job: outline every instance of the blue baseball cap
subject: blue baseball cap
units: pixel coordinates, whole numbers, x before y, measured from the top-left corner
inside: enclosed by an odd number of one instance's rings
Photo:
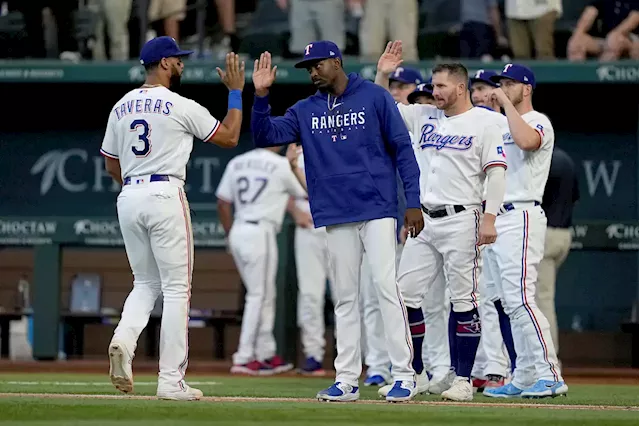
[[[330,41],[324,40],[319,41],[315,41],[307,45],[304,50],[304,58],[299,62],[295,64],[295,68],[306,68],[310,63],[331,58],[338,58],[342,60],[342,56],[340,51],[336,44]]]
[[[521,83],[530,85],[535,89],[535,77],[533,71],[527,67],[522,65],[510,63],[506,65],[500,74],[490,78],[491,80],[498,83],[501,78],[507,78]]]
[[[406,84],[415,84],[417,85],[422,83],[423,79],[422,75],[419,71],[415,69],[402,67],[399,67],[390,75],[389,80],[392,81],[399,81]]]
[[[433,96],[433,87],[431,83],[432,82],[431,77],[426,83],[422,83],[417,85],[416,89],[407,96],[407,99],[410,104],[416,103],[416,99],[420,96]]]
[[[499,87],[498,82],[491,80],[491,78],[499,75],[495,71],[481,69],[476,71],[475,75],[470,78],[470,86],[475,82],[482,82],[487,84],[493,87]]]
[[[176,42],[172,37],[166,36],[160,36],[152,39],[146,42],[141,51],[140,56],[140,63],[143,65],[153,64],[159,62],[164,58],[175,57],[179,57],[191,55],[194,51],[185,50],[181,50]]]

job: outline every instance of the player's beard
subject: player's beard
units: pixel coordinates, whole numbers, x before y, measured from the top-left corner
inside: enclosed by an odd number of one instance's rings
[[[518,91],[509,96],[508,97],[512,104],[515,106],[519,105],[523,100],[523,89],[521,86]]]
[[[436,105],[439,109],[444,110],[445,110],[451,107],[455,104],[457,100],[457,96],[454,90],[447,98],[443,97],[443,102],[442,106]]]
[[[173,91],[174,90],[180,87],[181,83],[181,74],[179,70],[174,67],[172,70],[172,73],[170,79],[170,87]]]

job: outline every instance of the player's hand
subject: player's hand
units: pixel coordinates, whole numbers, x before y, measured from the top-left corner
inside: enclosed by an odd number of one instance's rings
[[[497,102],[502,108],[506,103],[510,102],[506,94],[500,87],[493,89],[490,95],[490,100]]]
[[[478,237],[478,241],[477,245],[480,246],[495,243],[497,236],[497,232],[495,226],[495,222],[496,216],[489,214],[484,214],[480,225]]]
[[[298,167],[298,161],[300,154],[302,151],[302,147],[298,146],[295,144],[290,144],[287,148],[286,153],[286,157],[288,160],[292,169],[294,169]]]
[[[288,0],[276,0],[276,3],[279,8],[284,11],[287,10],[288,6]]]
[[[379,59],[377,66],[377,72],[386,74],[390,74],[403,62],[402,55],[402,41],[397,40],[392,42],[388,42],[384,52]]]
[[[260,55],[260,59],[256,59],[254,63],[253,80],[255,91],[258,96],[265,96],[268,94],[268,90],[275,81],[277,66],[272,67],[271,56],[270,52],[264,52]]]
[[[407,208],[405,214],[404,225],[407,230],[408,236],[414,238],[418,236],[424,227],[424,221],[421,209],[417,208]]]
[[[244,88],[245,80],[245,62],[240,60],[238,55],[232,52],[226,54],[226,66],[224,71],[217,67],[216,69],[222,81],[229,90],[241,90]]]
[[[296,211],[293,215],[294,220],[297,226],[301,227],[306,229],[314,227],[313,220],[311,214],[305,211],[296,209]]]

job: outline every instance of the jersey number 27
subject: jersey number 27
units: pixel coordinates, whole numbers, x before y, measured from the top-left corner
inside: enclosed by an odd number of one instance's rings
[[[238,200],[240,204],[251,204],[255,202],[266,187],[269,179],[257,177],[252,180],[244,176],[237,179],[238,196]],[[250,198],[249,193],[255,185],[258,188],[254,190],[254,194]],[[255,181],[254,185],[250,184]]]
[[[139,158],[146,157],[150,153],[151,149],[151,142],[149,136],[151,132],[151,128],[149,124],[146,120],[142,119],[137,119],[131,122],[130,129],[131,132],[138,132],[138,140],[143,143],[138,146],[132,146],[131,151]]]

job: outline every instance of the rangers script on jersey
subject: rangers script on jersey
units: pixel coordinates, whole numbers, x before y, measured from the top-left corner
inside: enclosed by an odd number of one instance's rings
[[[287,203],[290,196],[299,197],[306,197],[306,193],[291,170],[288,160],[284,157],[266,149],[258,148],[236,157],[228,163],[216,192],[216,196],[221,199],[233,204],[235,209],[234,220],[257,222],[264,220],[276,226],[278,232],[281,227]]]
[[[210,142],[220,125],[220,121],[215,118],[203,107],[194,101],[183,97],[162,86],[147,87],[143,86],[129,92],[115,104],[110,113],[101,152],[105,156],[119,160],[123,178],[156,174],[169,175],[184,181],[186,177],[186,166],[193,148],[193,137]]]
[[[503,121],[503,143],[509,166],[506,176],[507,181],[504,202],[541,202],[549,173],[555,138],[554,130],[550,121],[546,115],[536,111],[531,111],[522,115],[522,119],[541,135],[541,145],[536,151],[524,151],[517,146],[511,136],[506,116]]]
[[[481,205],[483,198],[485,171],[492,166],[508,167],[502,141],[503,139],[498,113],[483,108],[475,107],[463,113],[450,117],[445,116],[444,112],[434,106],[415,104],[409,105],[397,104],[398,108],[409,131],[413,134],[416,157],[421,171],[420,178],[420,191],[422,204],[429,209],[447,205]]]

